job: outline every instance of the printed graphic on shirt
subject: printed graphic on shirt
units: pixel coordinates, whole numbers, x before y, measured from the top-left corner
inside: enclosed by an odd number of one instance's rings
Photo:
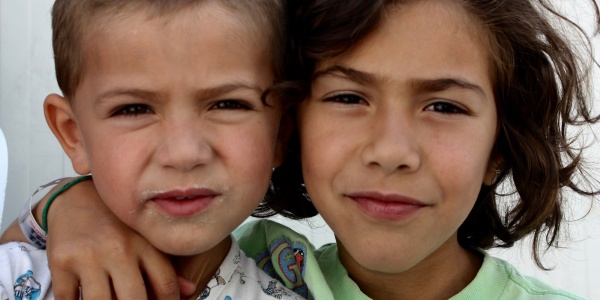
[[[269,281],[266,287],[262,287],[263,291],[268,295],[273,297],[277,299],[281,299],[284,296],[292,297],[292,294],[287,291],[284,287],[280,286],[279,287],[279,282],[274,279]]]
[[[263,293],[276,299],[297,299],[294,293],[288,290],[278,281],[271,278],[265,285],[257,278],[253,278],[252,274],[246,275],[242,261],[242,254],[238,251],[234,257],[229,261],[223,263],[223,264],[209,282],[197,299],[198,300],[215,299],[232,300],[239,300],[229,295],[223,296],[219,294],[225,292],[227,288],[244,289],[258,291],[262,291]],[[251,260],[247,261],[243,260],[247,263],[254,264]],[[227,274],[230,269],[234,269],[232,273]]]
[[[212,289],[220,285],[226,285],[227,283],[224,278],[220,276],[220,269],[216,270],[216,274],[211,277],[211,279],[207,285],[201,293],[198,298],[198,300],[203,300],[208,298]]]
[[[268,250],[256,258],[257,266],[272,277],[279,278],[284,282],[286,286],[298,294],[306,298],[308,297],[308,289],[303,279],[304,273],[306,246],[302,243],[294,242],[285,237],[281,237],[273,240]],[[279,273],[283,274],[283,277],[279,276]]]
[[[18,277],[15,283],[14,288],[15,300],[33,300],[38,299],[41,292],[41,286],[38,281],[35,280],[33,273],[30,269],[26,273]]]

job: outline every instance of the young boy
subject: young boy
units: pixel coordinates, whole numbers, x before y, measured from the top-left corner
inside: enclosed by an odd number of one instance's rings
[[[301,299],[256,267],[253,261],[245,257],[229,233],[251,214],[263,198],[273,169],[281,160],[278,144],[278,131],[283,105],[278,99],[262,99],[263,92],[281,75],[284,19],[282,4],[275,0],[181,1],[56,0],[53,10],[53,40],[57,79],[64,96],[53,94],[45,98],[44,109],[48,124],[79,174],[93,174],[93,183],[109,208],[121,221],[142,235],[163,252],[169,254],[177,273],[197,284],[192,299]],[[52,299],[53,295],[45,251],[20,243],[10,243],[0,247],[0,299]],[[111,282],[98,282],[97,287],[109,290]],[[86,288],[81,292],[86,299]]]

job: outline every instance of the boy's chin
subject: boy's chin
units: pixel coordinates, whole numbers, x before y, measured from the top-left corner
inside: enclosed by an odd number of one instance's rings
[[[222,243],[223,243],[227,236],[223,237],[219,237],[209,234],[202,234],[195,233],[193,234],[181,234],[183,235],[174,234],[167,236],[146,237],[153,246],[160,251],[168,255],[175,256],[191,256],[204,253],[209,252]]]

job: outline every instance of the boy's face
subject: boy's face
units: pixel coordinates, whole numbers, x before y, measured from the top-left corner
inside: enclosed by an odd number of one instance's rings
[[[91,171],[100,195],[119,218],[144,236],[160,250],[177,255],[187,255],[206,251],[222,240],[254,210],[265,194],[274,164],[274,154],[281,111],[279,102],[268,108],[261,101],[261,94],[273,81],[270,62],[264,41],[259,40],[239,21],[239,17],[211,2],[196,9],[182,11],[159,17],[151,17],[141,12],[115,21],[111,20],[98,29],[87,33],[90,38],[84,42],[85,75],[72,100],[74,114],[81,136],[83,148],[71,157],[78,172]]]
[[[323,62],[318,67],[310,98],[300,104],[298,112],[300,138],[302,143],[302,166],[306,187],[315,206],[334,231],[340,244],[340,257],[350,272],[359,269],[387,273],[402,273],[409,270],[430,270],[426,266],[439,265],[442,260],[456,267],[456,253],[465,254],[457,242],[456,232],[473,207],[483,182],[489,182],[493,176],[490,159],[496,136],[497,124],[495,101],[489,71],[487,46],[464,10],[451,2],[425,1],[401,6],[390,11],[377,29],[344,56]]]

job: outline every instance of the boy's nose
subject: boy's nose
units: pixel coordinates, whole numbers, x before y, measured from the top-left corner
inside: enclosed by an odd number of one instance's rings
[[[405,118],[399,113],[395,113],[390,110],[381,111],[372,118],[369,130],[369,135],[366,140],[367,141],[361,153],[361,158],[364,164],[370,167],[376,167],[388,174],[398,171],[412,171],[417,169],[421,163],[421,159],[419,151],[418,132],[418,128],[414,125],[415,121],[409,118]]]
[[[162,166],[184,171],[189,171],[201,165],[208,163],[213,156],[213,150],[208,140],[205,132],[194,122],[175,122],[163,128],[163,138],[157,154],[159,162]]]

